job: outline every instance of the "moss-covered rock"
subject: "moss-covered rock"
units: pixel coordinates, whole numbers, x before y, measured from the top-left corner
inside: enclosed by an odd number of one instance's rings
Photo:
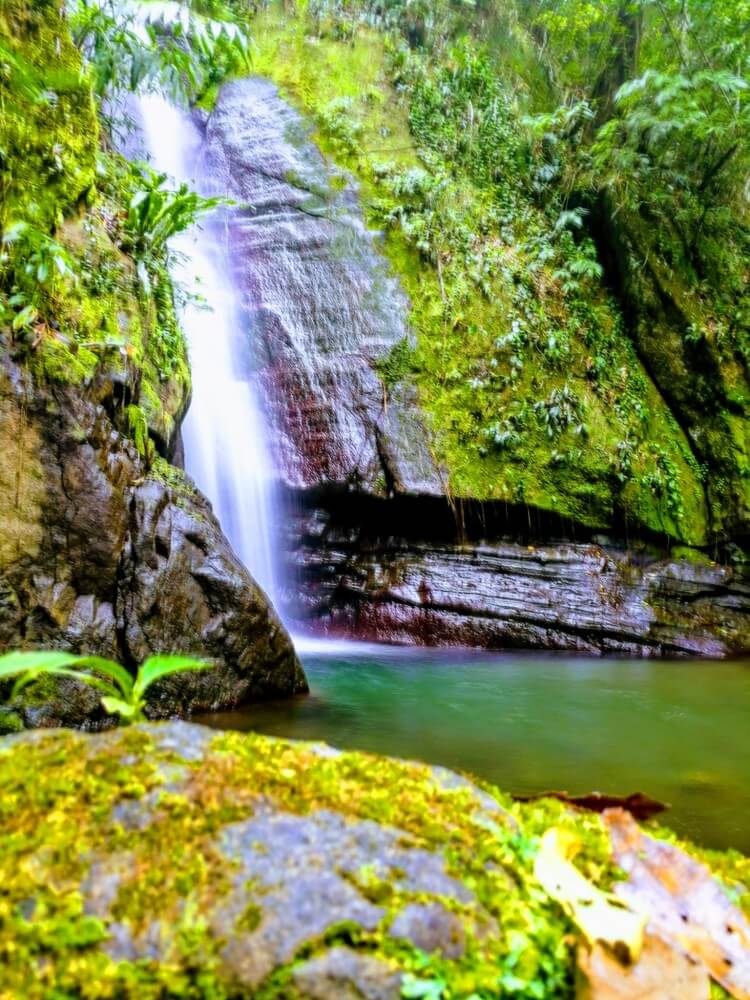
[[[421,62],[393,52],[394,39],[360,24],[345,32],[332,15],[330,23],[272,2],[252,24],[259,45],[254,67],[278,83],[282,93],[317,125],[315,140],[330,160],[355,175],[369,224],[384,233],[383,250],[410,301],[409,318],[417,343],[395,367],[382,357],[377,369],[386,375],[385,397],[399,382],[416,387],[420,407],[431,433],[434,458],[446,471],[444,489],[456,498],[524,504],[594,530],[630,529],[679,539],[692,545],[706,545],[712,525],[701,469],[692,444],[630,338],[619,306],[599,281],[575,282],[560,261],[559,238],[534,203],[523,177],[513,172],[521,126],[510,112],[503,146],[498,147],[499,188],[509,192],[506,199],[431,146],[417,97],[424,78],[442,69],[449,77],[461,60],[459,49],[447,56],[437,51]]]
[[[136,274],[136,261],[122,250],[121,220],[135,180],[125,164],[101,143],[98,110],[90,79],[72,39],[63,6],[53,1],[30,5],[26,0],[11,0],[0,10],[0,106],[0,230],[7,241],[0,266],[0,333],[12,343],[41,383],[91,386],[97,379],[106,392],[115,384],[120,401],[125,403],[119,429],[134,439],[138,435],[125,412],[127,405],[138,406],[145,432],[164,455],[170,454],[189,395],[190,379],[185,342],[176,319],[172,287],[164,261],[157,265],[147,294]],[[144,441],[140,450],[145,456],[151,447]]]
[[[534,861],[542,834],[553,825],[578,840],[577,870],[606,890],[623,876],[612,862],[607,829],[597,815],[572,811],[555,800],[518,805],[492,787],[483,789],[443,769],[252,735],[222,734],[172,722],[88,737],[71,732],[10,737],[0,745],[0,818],[4,834],[0,855],[0,995],[46,998],[53,996],[239,998],[398,998],[411,975],[433,991],[417,995],[452,998],[518,996],[560,999],[573,996],[575,925],[534,879]],[[748,906],[748,860],[731,854],[705,856],[741,905]]]

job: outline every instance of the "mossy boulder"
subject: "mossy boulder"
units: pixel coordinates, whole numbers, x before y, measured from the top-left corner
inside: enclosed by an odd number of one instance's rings
[[[23,734],[0,742],[0,817],[4,834],[0,857],[0,995],[29,998],[72,997],[310,998],[395,1000],[414,978],[433,991],[409,996],[566,998],[573,995],[577,928],[534,878],[539,838],[552,826],[579,840],[578,872],[608,890],[622,875],[613,863],[606,825],[596,814],[575,812],[555,800],[518,805],[494,788],[482,788],[444,769],[259,736],[221,733],[183,723],[167,723],[89,736],[73,732]],[[737,855],[705,855],[742,906],[747,904],[748,862]]]
[[[164,259],[153,258],[148,290],[137,274],[137,261],[123,250],[123,218],[136,181],[125,162],[103,141],[93,79],[73,41],[64,6],[52,0],[32,4],[25,0],[9,0],[0,7],[0,105],[0,231],[6,239],[0,276],[0,332],[42,383],[89,388],[98,381],[103,394],[113,389],[122,405],[118,428],[135,441],[144,457],[156,450],[171,456],[191,389],[185,341],[177,323],[172,286]],[[19,311],[31,310],[29,321],[19,324]]]

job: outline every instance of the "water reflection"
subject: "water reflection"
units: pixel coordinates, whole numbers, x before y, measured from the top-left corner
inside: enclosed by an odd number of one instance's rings
[[[460,652],[353,647],[349,650],[309,652],[302,656],[312,689],[311,697],[212,716],[202,721],[225,728],[248,729],[295,738],[324,740],[344,748],[357,748],[438,763],[477,774],[517,794],[557,789],[579,794],[594,790],[616,794],[642,791],[673,806],[666,816],[668,824],[705,845],[750,850],[750,672],[745,663],[701,663],[589,660],[578,658],[475,654]]]

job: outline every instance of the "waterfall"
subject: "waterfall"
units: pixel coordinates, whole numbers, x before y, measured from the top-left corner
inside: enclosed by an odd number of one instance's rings
[[[173,277],[190,291],[197,291],[205,303],[188,302],[181,308],[180,321],[187,339],[192,372],[192,400],[183,425],[186,470],[209,500],[234,551],[275,604],[278,582],[275,575],[272,511],[273,476],[266,446],[264,424],[248,373],[240,367],[242,333],[239,307],[230,280],[230,263],[221,218],[215,218],[173,239],[170,245],[175,258]],[[155,169],[168,174],[178,183],[187,182],[202,195],[222,194],[201,158],[202,138],[190,116],[158,94],[144,94],[136,99],[146,150]]]

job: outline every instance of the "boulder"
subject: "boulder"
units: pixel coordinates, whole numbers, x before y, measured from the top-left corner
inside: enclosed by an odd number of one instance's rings
[[[37,1000],[51,996],[239,998],[252,996],[272,1000],[397,1000],[401,996],[572,996],[578,931],[572,920],[542,889],[533,875],[537,838],[552,825],[577,844],[576,867],[582,876],[607,888],[623,874],[614,866],[606,823],[599,815],[573,811],[559,802],[512,803],[505,795],[440,768],[250,734],[223,733],[173,720],[90,735],[71,731],[25,733],[0,740],[0,883],[4,889],[0,930],[0,995]],[[712,855],[726,883],[740,902],[746,892],[738,882],[746,861],[737,854]]]
[[[117,659],[132,668],[152,652],[183,652],[216,660],[216,670],[162,682],[154,691],[151,712],[161,715],[217,708],[306,690],[305,680],[289,638],[267,600],[232,551],[207,503],[188,479],[162,459],[147,461],[119,429],[115,376],[104,369],[89,383],[69,384],[36,377],[28,364],[18,364],[6,350],[0,364],[0,517],[4,526],[0,543],[0,648],[59,648]],[[21,710],[27,725],[98,725],[107,722],[94,692],[75,683],[53,683],[31,695]]]

